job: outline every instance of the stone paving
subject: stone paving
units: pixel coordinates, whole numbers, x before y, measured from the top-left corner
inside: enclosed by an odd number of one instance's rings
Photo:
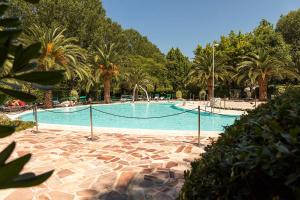
[[[91,200],[125,200],[129,199],[146,200],[171,200],[176,199],[184,180],[183,177],[183,172],[190,167],[190,161],[198,158],[203,149],[196,146],[197,138],[191,136],[143,135],[107,134],[95,133],[98,137],[96,141],[90,141],[86,139],[89,132],[53,130],[44,130],[36,135],[30,130],[26,130],[0,140],[0,146],[1,150],[13,140],[17,141],[17,146],[12,157],[14,158],[29,153],[33,153],[33,157],[22,172],[32,171],[39,174],[55,168],[55,172],[50,179],[46,182],[36,187],[23,189],[12,189],[0,191],[0,199],[7,200]],[[208,138],[202,138],[200,142],[208,144]]]

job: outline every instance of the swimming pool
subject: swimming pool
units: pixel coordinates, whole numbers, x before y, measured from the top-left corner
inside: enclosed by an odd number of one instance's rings
[[[186,112],[177,116],[176,113],[182,113],[184,110],[176,106],[175,103],[137,103],[135,104],[127,103],[121,104],[99,105],[93,105],[94,110],[93,111],[93,127],[100,127],[121,128],[140,129],[165,130],[198,130],[198,116],[197,111]],[[66,125],[90,126],[90,111],[89,106],[80,106],[82,107],[63,108],[55,109],[51,112],[45,111],[38,111],[38,119],[39,123]],[[239,116],[220,115],[203,112],[201,112],[201,131],[223,131],[225,126],[231,125]],[[118,117],[99,112],[97,110],[118,115],[133,117],[139,117],[144,118],[171,115],[175,115],[170,117],[160,118],[145,119],[125,118]],[[23,121],[34,121],[34,117],[32,113],[28,113],[20,116]],[[66,113],[68,112],[74,112],[72,113]]]

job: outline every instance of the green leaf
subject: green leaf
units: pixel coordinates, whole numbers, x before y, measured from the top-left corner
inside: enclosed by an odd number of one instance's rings
[[[17,143],[13,142],[5,148],[0,154],[0,166],[4,165],[6,161],[12,153],[15,148],[16,144]]]
[[[275,144],[277,148],[278,151],[282,153],[286,154],[290,153],[287,147],[283,144],[279,142],[280,143],[277,143]]]
[[[19,26],[21,23],[19,19],[20,18],[15,17],[12,17],[8,18],[3,18],[1,19],[0,17],[0,26],[4,27],[8,27]]]
[[[41,48],[41,43],[36,43],[34,44],[33,44],[24,49],[21,45],[16,49],[15,58],[12,70],[13,72],[17,72],[23,69],[28,63],[31,59],[34,59],[39,57],[39,52]]]
[[[7,58],[8,54],[8,49],[3,47],[0,47],[0,68],[5,67],[3,66]]]
[[[0,86],[0,91],[6,94],[16,98],[22,100],[26,102],[32,102],[36,100],[36,97],[32,95],[28,94],[24,92],[8,89],[2,88]]]
[[[3,15],[7,9],[8,9],[9,5],[8,3],[1,2],[0,5],[0,15]]]
[[[8,136],[15,132],[15,128],[10,126],[0,126],[0,138],[3,138]]]
[[[38,1],[40,0],[24,0],[24,1],[35,4],[40,2]]]
[[[3,166],[0,167],[0,183],[4,183],[9,181],[17,177],[22,170],[26,163],[30,160],[31,156],[31,154],[26,154],[28,155],[23,156],[12,161],[8,163]]]
[[[44,182],[53,174],[54,170],[47,172],[40,175],[36,176],[33,174],[32,174],[29,176],[19,175],[22,177],[17,177],[14,181],[8,182],[4,184],[0,185],[0,189],[15,188],[31,187],[34,186],[38,185]]]
[[[47,72],[32,72],[16,76],[13,77],[13,78],[24,81],[28,82],[35,83],[42,85],[54,85],[58,83],[63,79],[64,75],[64,71],[51,71]]]
[[[8,29],[0,31],[0,44],[6,43],[5,42],[9,39],[13,39],[17,37],[21,34],[22,30],[20,29]]]

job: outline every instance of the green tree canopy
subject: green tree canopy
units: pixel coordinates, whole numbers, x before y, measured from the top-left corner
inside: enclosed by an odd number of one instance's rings
[[[188,77],[189,78],[189,82],[194,83],[198,83],[207,87],[208,93],[208,99],[212,98],[212,93],[214,85],[213,84],[213,76],[217,84],[217,81],[225,82],[225,81],[229,82],[229,81],[232,77],[232,67],[226,65],[226,56],[224,56],[223,52],[219,51],[215,51],[214,66],[214,73],[213,70],[213,49],[211,44],[206,44],[208,45],[204,48],[200,45],[198,45],[198,46],[194,52],[195,56],[193,65]]]
[[[233,31],[232,31],[226,36],[221,36],[220,42],[218,47],[216,48],[218,52],[221,51],[221,52],[226,59],[226,64],[235,68],[236,68],[238,64],[242,61],[242,57],[253,50],[253,46],[251,45],[251,41],[253,36],[249,33],[244,34],[240,32],[237,33]]]
[[[182,52],[181,52],[179,48],[171,48],[171,50],[167,53],[166,57],[167,61],[166,66],[167,72],[168,70],[167,76],[170,82],[170,83],[175,91],[184,89],[185,85],[185,81],[190,69],[191,64],[188,58],[189,57],[184,56]]]
[[[293,61],[297,66],[300,70],[300,9],[290,12],[286,15],[281,16],[277,24],[276,29],[279,33],[281,33],[287,43],[291,45],[291,52],[293,59]]]
[[[268,52],[270,56],[273,56],[278,58],[282,60],[282,61],[289,62],[291,61],[290,51],[290,47],[285,42],[281,34],[275,31],[272,24],[266,20],[262,20],[259,25],[259,26],[254,29],[253,34],[253,39],[251,42],[255,49],[255,50],[259,50],[262,49]]]

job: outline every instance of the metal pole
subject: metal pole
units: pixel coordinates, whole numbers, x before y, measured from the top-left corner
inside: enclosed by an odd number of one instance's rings
[[[257,105],[256,97],[256,93],[255,95],[255,109]]]
[[[212,79],[213,79],[212,84],[212,98],[214,101],[214,85],[215,79],[214,81],[215,77],[214,79],[214,73],[215,69],[214,71],[215,65],[215,54],[214,56],[215,52],[215,45],[213,42],[213,59],[212,63],[213,61],[212,66],[213,64],[212,68],[213,66],[212,72],[213,70]]]
[[[200,127],[201,129],[200,120],[200,106],[198,106],[198,146],[200,146]]]
[[[93,116],[92,111],[92,104],[90,104],[90,120],[91,134],[90,140],[93,140],[94,136],[93,138],[93,118],[92,114]]]
[[[38,132],[38,123],[37,110],[37,105],[35,104],[33,109],[34,111],[35,122],[36,128],[36,132]]]

